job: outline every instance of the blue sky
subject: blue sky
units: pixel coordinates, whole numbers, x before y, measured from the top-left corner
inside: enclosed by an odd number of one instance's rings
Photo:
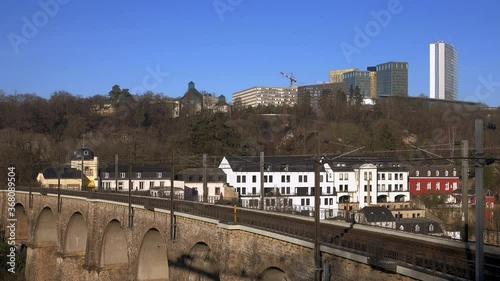
[[[6,93],[33,93],[45,97],[58,90],[65,90],[75,95],[88,96],[108,93],[114,84],[137,91],[150,90],[173,97],[181,96],[186,90],[189,81],[195,81],[197,89],[225,95],[230,101],[233,92],[257,85],[287,86],[289,81],[278,72],[294,73],[299,85],[313,84],[317,81],[328,81],[328,70],[354,67],[361,68],[389,61],[407,61],[409,65],[409,95],[429,94],[429,44],[441,40],[452,43],[459,52],[459,99],[479,101],[492,106],[500,106],[500,35],[498,19],[500,0],[461,1],[401,0],[366,1],[302,0],[153,0],[145,1],[7,0],[0,3],[0,86]],[[363,42],[356,41],[357,30],[361,30],[368,39]],[[356,47],[356,51],[347,56],[340,46]],[[386,15],[378,21],[373,14]]]

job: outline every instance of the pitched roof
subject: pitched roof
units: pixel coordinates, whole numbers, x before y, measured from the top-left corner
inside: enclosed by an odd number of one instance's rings
[[[377,206],[371,206],[367,207],[365,207],[359,211],[363,214],[368,222],[382,222],[395,221],[395,219],[390,210],[385,207]]]
[[[311,156],[264,156],[264,168],[265,172],[314,172],[314,158]],[[260,156],[227,156],[225,157],[233,171],[240,172],[260,172]],[[320,168],[324,171],[323,167]]]
[[[80,179],[82,175],[82,171],[74,168],[67,168],[65,167],[62,172],[61,176],[59,177],[62,179]],[[44,178],[47,179],[56,179],[58,178],[57,171],[55,168],[50,167],[45,169],[42,172]]]

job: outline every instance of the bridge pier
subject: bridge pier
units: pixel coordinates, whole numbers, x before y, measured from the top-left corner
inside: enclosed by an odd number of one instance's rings
[[[27,251],[26,262],[25,275],[27,280],[32,281],[60,280],[57,269],[59,268],[57,260],[58,251],[56,245],[39,245],[33,246],[33,245],[28,247]]]

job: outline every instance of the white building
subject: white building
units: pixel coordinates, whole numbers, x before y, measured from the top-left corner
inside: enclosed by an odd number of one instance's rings
[[[271,105],[282,106],[287,105],[291,106],[297,103],[297,93],[298,89],[297,86],[287,87],[259,86],[255,86],[232,94],[233,106],[238,107],[240,106],[245,107],[257,107],[259,104],[264,106]]]
[[[430,98],[450,100],[458,100],[458,53],[453,45],[447,44],[442,41],[438,41],[438,42],[430,44]]]
[[[375,205],[396,208],[395,206],[409,206],[410,194],[408,187],[408,171],[395,162],[389,163],[382,161],[378,164],[375,158],[366,160],[362,157],[344,157],[330,161],[325,156],[325,161],[321,167],[320,178],[321,193],[320,208],[328,210],[332,215],[339,210],[359,210],[366,206]],[[264,158],[264,186],[265,198],[264,207],[268,209],[288,207],[311,210],[314,206],[314,189],[315,181],[313,156],[272,156]],[[244,207],[258,207],[260,199],[260,157],[246,157],[226,156],[222,161],[219,167],[226,173],[228,183],[236,188]],[[368,161],[376,164],[363,164]]]
[[[152,166],[133,166],[130,176],[132,184],[132,191],[146,191],[148,190],[164,188],[170,185],[170,172],[165,170],[164,168]],[[100,174],[101,184],[101,188],[106,191],[108,190],[119,191],[129,191],[129,169],[128,165],[118,165],[118,173],[115,172],[115,165],[110,165],[101,170]],[[184,182],[180,183],[180,181],[174,181],[174,187],[184,187]]]

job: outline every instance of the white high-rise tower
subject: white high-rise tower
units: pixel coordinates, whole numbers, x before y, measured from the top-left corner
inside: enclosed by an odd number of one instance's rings
[[[430,98],[450,100],[457,100],[458,96],[458,54],[456,50],[452,45],[444,43],[443,41],[439,41],[430,45]]]

